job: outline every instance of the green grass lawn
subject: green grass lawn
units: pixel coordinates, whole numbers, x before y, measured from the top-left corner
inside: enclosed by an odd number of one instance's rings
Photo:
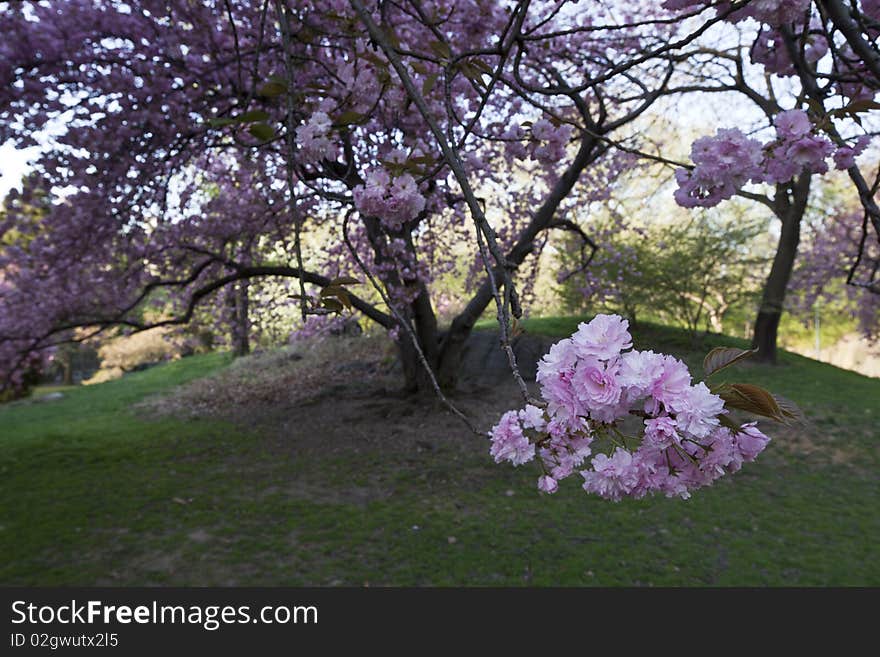
[[[785,352],[779,367],[749,364],[736,369],[738,379],[761,384],[803,406],[811,425],[800,432],[767,430],[775,439],[758,461],[686,501],[660,498],[614,504],[586,496],[572,477],[554,497],[539,496],[534,489],[535,470],[494,465],[488,455],[488,442],[467,454],[451,449],[392,451],[377,449],[286,458],[255,427],[242,427],[219,421],[144,418],[130,408],[136,401],[227,366],[225,354],[191,357],[99,385],[65,390],[63,400],[6,405],[0,412],[0,585],[329,585],[880,585],[877,545],[880,538],[880,428],[880,382]],[[646,325],[633,332],[637,347],[674,352],[696,367],[705,348],[715,344],[742,345],[741,341],[711,335],[697,350],[680,330]],[[563,336],[575,329],[577,318],[544,318],[526,322],[526,331]],[[373,487],[385,493],[360,497],[350,492]]]

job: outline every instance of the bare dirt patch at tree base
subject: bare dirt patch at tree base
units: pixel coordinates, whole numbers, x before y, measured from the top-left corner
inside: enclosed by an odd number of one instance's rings
[[[264,435],[273,448],[288,453],[320,452],[327,455],[376,450],[430,451],[454,445],[471,452],[475,445],[483,452],[489,447],[433,396],[409,394],[402,389],[403,381],[391,342],[380,338],[329,338],[304,341],[301,345],[239,359],[224,371],[177,388],[172,394],[148,399],[137,406],[138,414],[225,420]],[[487,431],[504,411],[521,405],[522,401],[513,380],[489,369],[486,376],[478,378],[466,372],[457,389],[448,396],[481,430]]]

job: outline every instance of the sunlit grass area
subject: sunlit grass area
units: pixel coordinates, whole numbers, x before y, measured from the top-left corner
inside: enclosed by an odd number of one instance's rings
[[[62,400],[17,402],[0,408],[0,584],[217,585],[880,585],[880,565],[874,557],[880,533],[880,428],[880,381],[784,352],[779,367],[749,364],[737,368],[728,378],[761,384],[799,403],[808,414],[808,426],[792,430],[765,427],[774,440],[758,461],[686,501],[659,498],[613,504],[586,496],[573,476],[552,498],[536,493],[536,470],[495,465],[488,456],[488,444],[454,423],[447,439],[425,444],[423,435],[404,433],[393,439],[398,405],[415,425],[443,412],[385,398],[390,419],[384,425],[343,415],[323,448],[320,435],[308,437],[318,448],[296,450],[297,427],[337,403],[332,394],[317,402],[292,406],[283,430],[259,422],[153,416],[132,406],[152,394],[172,395],[185,382],[224,371],[231,359],[222,354],[190,357],[103,384],[62,390]],[[741,340],[712,335],[696,345],[680,330],[644,324],[633,331],[636,347],[676,353],[696,369],[706,349],[719,344],[743,345]],[[545,318],[526,321],[525,331],[563,337],[576,328],[579,318]],[[352,440],[353,447],[333,448],[340,432],[379,432],[386,425],[389,442]]]

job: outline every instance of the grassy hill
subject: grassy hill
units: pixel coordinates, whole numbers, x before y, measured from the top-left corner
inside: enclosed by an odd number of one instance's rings
[[[0,582],[4,585],[338,585],[880,585],[880,564],[873,558],[880,535],[880,381],[784,352],[780,367],[747,364],[735,371],[737,379],[757,383],[796,401],[807,412],[809,426],[795,430],[764,427],[774,440],[758,461],[686,501],[659,498],[614,504],[586,496],[572,477],[553,498],[536,494],[534,469],[494,465],[488,455],[488,442],[471,436],[440,408],[425,409],[355,375],[309,400],[296,399],[269,414],[256,407],[186,418],[146,413],[133,405],[153,394],[185,398],[179,385],[208,376],[202,387],[221,386],[230,359],[224,354],[191,357],[96,386],[65,390],[63,400],[21,402],[0,407]],[[698,348],[679,330],[647,325],[634,332],[636,347],[676,353],[695,367],[707,347],[717,344],[742,345],[735,339],[712,335]],[[517,400],[511,391],[465,391],[455,400],[486,425]],[[577,326],[578,318],[544,318],[526,322],[526,331],[565,337]],[[295,380],[299,362],[286,365]]]

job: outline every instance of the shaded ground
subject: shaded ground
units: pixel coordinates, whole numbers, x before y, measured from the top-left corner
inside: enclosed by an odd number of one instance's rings
[[[257,429],[266,439],[273,437],[278,449],[294,454],[335,454],[377,449],[410,452],[413,448],[431,451],[444,445],[471,452],[475,447],[482,451],[486,445],[435,398],[409,395],[401,390],[401,375],[393,357],[393,345],[381,338],[330,338],[305,342],[298,346],[237,360],[232,366],[210,377],[191,382],[170,394],[152,397],[134,407],[142,417],[163,416],[227,420],[243,428]],[[479,427],[487,429],[497,421],[499,414],[519,401],[518,390],[508,373],[506,358],[486,356],[488,351],[497,344],[497,337],[485,334],[474,340],[460,385],[448,398]],[[526,376],[533,380],[535,363],[525,364]]]
[[[877,418],[880,413],[880,385],[875,381],[791,355],[780,368],[743,367],[739,378],[769,386],[805,406],[812,424],[801,431],[767,430],[775,439],[761,460],[688,501],[657,499],[612,504],[585,496],[573,477],[554,498],[536,494],[534,469],[496,466],[487,455],[488,441],[472,435],[444,408],[402,396],[388,348],[382,342],[334,340],[285,353],[259,355],[228,366],[221,355],[191,358],[96,387],[68,391],[65,400],[0,409],[0,546],[6,558],[0,566],[0,584],[362,585],[493,584],[585,585],[880,584],[880,566],[872,556],[880,534]],[[453,400],[485,429],[518,400],[513,384],[490,377],[466,381]],[[635,336],[639,347],[672,350],[694,362],[701,356],[678,332],[647,327]],[[571,332],[573,319],[532,322],[533,330],[555,335]]]

